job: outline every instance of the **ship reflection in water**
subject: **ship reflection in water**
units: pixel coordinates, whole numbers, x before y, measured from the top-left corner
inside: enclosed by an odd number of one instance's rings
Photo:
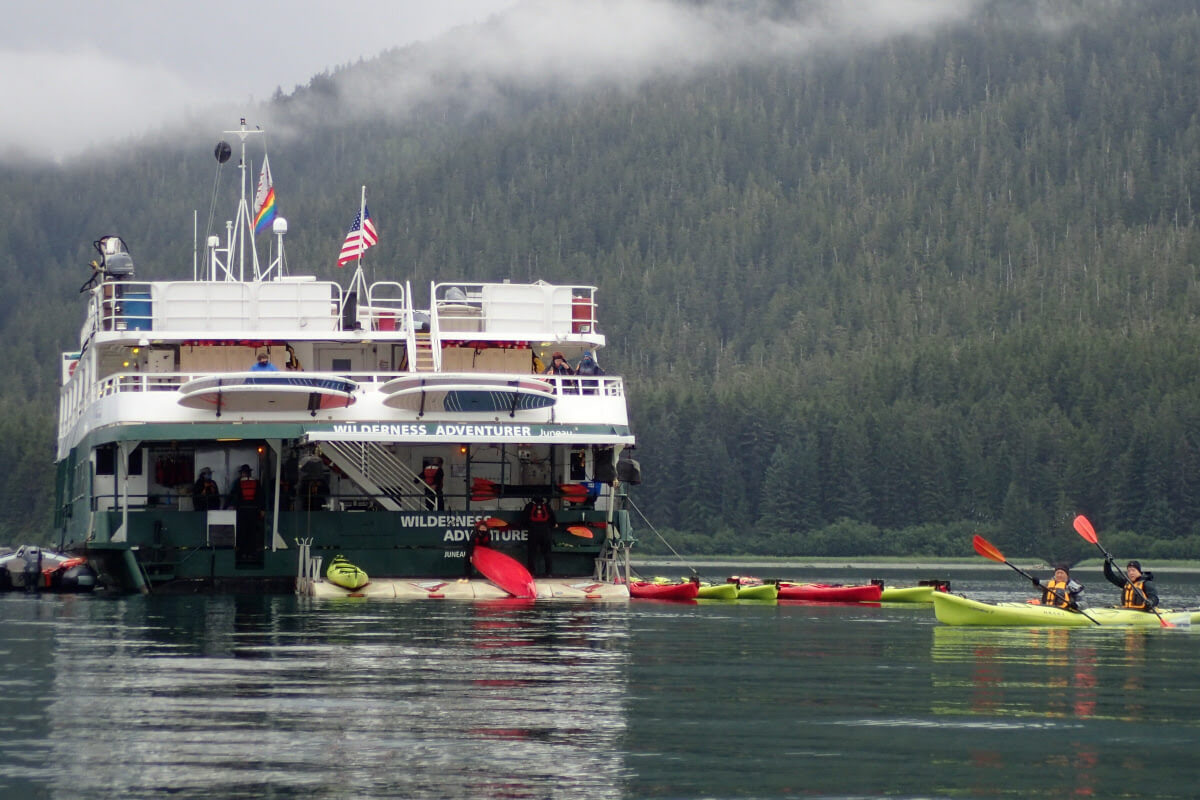
[[[378,798],[921,797],[1140,796],[1192,799],[1200,772],[1193,757],[1200,708],[1194,675],[1197,632],[1179,629],[998,629],[945,627],[919,604],[611,603],[328,600],[286,596],[69,596],[0,594],[0,798]],[[1013,597],[1012,580],[954,575],[967,593]],[[1171,576],[1172,603],[1180,607],[1200,604],[1200,577]]]
[[[10,763],[8,779],[52,788],[52,796],[89,796],[78,787],[95,788],[95,796],[248,797],[545,797],[559,793],[596,798],[620,796],[622,762],[618,745],[625,728],[623,676],[627,657],[621,620],[599,608],[523,603],[384,603],[299,601],[291,597],[227,597],[134,599],[89,604],[86,624],[58,626],[56,637],[30,658],[54,664],[40,693],[52,700],[40,716],[39,756],[18,768]]]

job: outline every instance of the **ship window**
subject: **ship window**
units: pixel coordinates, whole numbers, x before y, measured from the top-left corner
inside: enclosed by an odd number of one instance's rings
[[[331,363],[332,371],[339,372],[348,372],[352,370],[351,359],[347,358],[332,358]]]
[[[96,460],[96,475],[113,475],[115,470],[115,446],[111,445],[106,445],[96,448],[95,452]]]
[[[96,461],[96,475],[113,475],[115,471],[117,446],[111,444],[97,447],[95,451]],[[129,456],[126,475],[141,475],[143,470],[143,449],[139,446]]]

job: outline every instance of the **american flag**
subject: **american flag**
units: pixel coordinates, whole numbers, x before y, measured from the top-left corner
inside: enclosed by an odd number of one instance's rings
[[[368,211],[364,205],[363,211],[355,217],[345,241],[342,246],[337,263],[338,267],[343,267],[349,262],[359,259],[366,250],[377,243],[378,239],[377,233]]]

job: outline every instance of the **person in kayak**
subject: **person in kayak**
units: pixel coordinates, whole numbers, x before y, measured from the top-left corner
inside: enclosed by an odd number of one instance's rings
[[[1153,583],[1153,574],[1149,571],[1143,572],[1140,562],[1136,560],[1129,561],[1124,576],[1119,573],[1114,562],[1107,558],[1104,564],[1104,575],[1112,583],[1122,589],[1122,607],[1130,609],[1151,611],[1159,605],[1159,598]]]
[[[1042,590],[1041,604],[1072,610],[1079,610],[1078,595],[1084,590],[1084,586],[1070,578],[1069,566],[1065,564],[1056,564],[1054,570],[1054,575],[1052,579],[1044,584],[1033,578],[1034,586]]]

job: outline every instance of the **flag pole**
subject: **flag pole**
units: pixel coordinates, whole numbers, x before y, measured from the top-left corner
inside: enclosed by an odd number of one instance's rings
[[[365,281],[362,274],[361,263],[364,250],[363,243],[363,239],[366,223],[365,215],[366,211],[365,195],[366,189],[364,184],[361,189],[359,220],[359,233],[358,250],[356,258],[356,270],[352,280],[351,291],[354,291],[357,287],[361,289],[365,289]]]

